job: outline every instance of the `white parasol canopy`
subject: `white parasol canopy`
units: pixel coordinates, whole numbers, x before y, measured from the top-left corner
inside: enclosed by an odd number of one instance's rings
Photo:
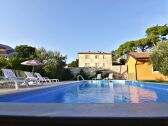
[[[34,66],[35,66],[43,65],[43,63],[38,60],[27,60],[29,61],[25,61],[20,64],[24,65],[33,66],[32,72],[34,72]]]

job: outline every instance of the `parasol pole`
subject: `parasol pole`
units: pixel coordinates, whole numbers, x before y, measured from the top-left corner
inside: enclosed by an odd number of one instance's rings
[[[32,73],[34,73],[34,66],[33,64]]]

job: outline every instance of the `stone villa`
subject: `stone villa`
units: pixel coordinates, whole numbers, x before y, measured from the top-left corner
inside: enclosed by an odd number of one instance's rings
[[[92,67],[106,69],[112,69],[112,55],[111,53],[101,52],[79,52],[78,54],[79,66],[77,67]]]

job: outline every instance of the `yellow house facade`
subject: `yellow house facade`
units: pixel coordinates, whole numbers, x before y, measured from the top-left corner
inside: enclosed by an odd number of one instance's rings
[[[149,61],[150,53],[148,52],[143,52],[137,53],[139,52],[133,52],[135,53],[130,53],[128,58],[126,62],[128,74],[128,80],[168,80],[168,78],[167,77],[163,75],[158,71],[153,68],[152,64],[149,63]]]
[[[112,55],[111,53],[99,52],[80,52],[78,53],[79,67],[93,67],[107,69],[111,69],[112,67]]]

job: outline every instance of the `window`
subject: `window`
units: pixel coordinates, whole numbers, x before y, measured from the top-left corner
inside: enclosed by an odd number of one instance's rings
[[[98,59],[99,58],[98,55],[95,55],[95,59]]]
[[[85,67],[89,67],[90,65],[90,63],[85,63]]]
[[[85,59],[89,59],[89,55],[85,55]]]
[[[95,67],[98,67],[99,65],[99,63],[95,63]]]

